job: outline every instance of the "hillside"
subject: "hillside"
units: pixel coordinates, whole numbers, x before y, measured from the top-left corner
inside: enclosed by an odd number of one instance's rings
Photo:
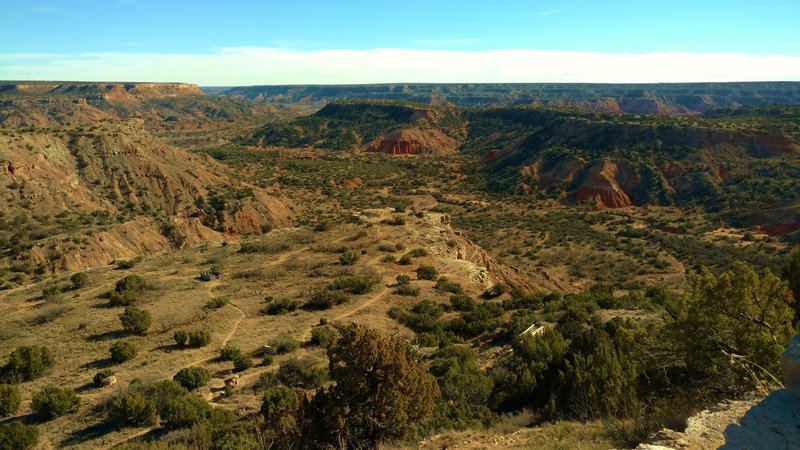
[[[280,192],[254,187],[232,180],[224,167],[213,161],[164,144],[145,130],[141,120],[135,119],[128,122],[105,122],[83,127],[68,127],[27,131],[5,131],[0,136],[0,184],[6,187],[2,193],[3,205],[0,209],[6,225],[1,234],[3,255],[21,263],[27,260],[35,266],[43,266],[50,270],[62,269],[73,270],[106,264],[118,258],[160,253],[174,247],[199,244],[210,238],[220,240],[226,234],[261,232],[262,227],[288,225],[292,214]],[[124,237],[130,233],[138,234],[135,240]]]
[[[330,102],[343,99],[374,99],[399,100],[433,104],[451,104],[459,106],[482,107],[493,105],[534,105],[552,107],[589,109],[615,114],[697,115],[718,108],[728,108],[746,105],[760,105],[775,104],[800,105],[800,82],[759,82],[755,83],[688,83],[666,84],[575,84],[561,83],[539,84],[405,84],[259,86],[235,87],[222,91],[220,95],[266,103],[282,104],[299,103],[309,104]]]
[[[233,122],[253,123],[292,115],[284,108],[227,98],[206,96],[196,85],[181,83],[87,83],[65,82],[0,82],[0,128],[46,127],[60,125],[93,123],[102,120],[141,118],[150,130],[192,130],[213,129],[228,126]]]
[[[313,115],[299,118],[287,123],[271,123],[256,131],[248,142],[263,145],[291,147],[314,147],[338,150],[352,150],[359,149],[372,153],[405,154],[442,154],[456,152],[466,135],[465,123],[459,109],[447,107],[438,107],[402,102],[370,101],[349,102],[336,102],[329,104]]]

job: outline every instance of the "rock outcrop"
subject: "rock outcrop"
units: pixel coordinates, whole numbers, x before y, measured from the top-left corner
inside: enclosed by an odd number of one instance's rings
[[[438,130],[433,129],[421,130],[417,128],[409,128],[397,131],[386,137],[381,138],[365,148],[365,152],[370,153],[383,153],[393,155],[445,154],[456,152],[461,144],[457,141]]]

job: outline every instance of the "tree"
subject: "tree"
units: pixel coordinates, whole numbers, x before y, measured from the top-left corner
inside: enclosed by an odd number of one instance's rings
[[[71,276],[70,280],[72,284],[72,290],[77,290],[87,285],[89,279],[88,275],[84,272],[79,272],[81,273],[76,273]]]
[[[474,351],[466,346],[457,346],[450,344],[436,352],[429,371],[436,379],[441,393],[441,397],[429,425],[430,431],[435,431],[441,429],[462,429],[489,426],[495,422],[497,416],[487,407],[493,386],[492,379],[483,373],[477,365],[477,357]]]
[[[113,343],[109,350],[110,356],[112,360],[116,363],[120,364],[127,361],[132,359],[136,356],[137,352],[135,347],[133,343],[125,341],[120,341]]]
[[[191,395],[185,395],[167,401],[165,409],[162,415],[162,419],[166,422],[165,427],[172,430],[182,428],[187,428],[202,422],[207,421],[210,417],[212,409],[204,399]]]
[[[305,395],[303,390],[280,386],[269,389],[264,393],[260,411],[265,423],[264,436],[267,443],[272,444],[267,448],[280,448],[289,449],[301,447],[304,434],[305,410]]]
[[[108,409],[108,416],[111,421],[119,425],[144,426],[152,426],[158,423],[158,415],[155,403],[140,393],[135,391],[129,391],[116,396],[109,402]]]
[[[15,349],[9,357],[8,361],[1,372],[4,378],[14,382],[28,381],[36,378],[42,375],[45,371],[53,366],[54,362],[52,354],[48,348],[44,346],[23,346]]]
[[[77,410],[80,401],[73,390],[56,386],[50,385],[45,387],[34,395],[32,399],[32,408],[35,413],[46,420],[55,418]]]
[[[173,378],[173,380],[190,391],[202,386],[206,385],[211,378],[211,374],[207,369],[200,367],[187,367],[180,370]]]
[[[675,323],[674,334],[689,369],[714,381],[717,388],[739,392],[751,389],[761,381],[775,381],[779,372],[779,359],[794,331],[792,324],[794,312],[790,305],[792,300],[786,283],[766,269],[760,276],[751,266],[738,261],[726,272],[717,277],[704,267],[694,284],[685,313]]]
[[[141,335],[146,335],[151,325],[151,316],[148,311],[129,306],[125,310],[119,317],[124,330],[130,333]]]
[[[38,429],[34,426],[25,424],[20,421],[16,420],[11,422],[0,424],[0,450],[29,450],[36,446],[38,442],[39,434]]]
[[[362,446],[376,446],[382,442],[408,437],[433,411],[440,392],[436,382],[405,342],[396,338],[385,338],[375,331],[356,324],[335,326],[340,335],[327,349],[330,376],[335,383],[332,387],[318,391],[312,402],[311,411],[316,411],[313,428],[320,442],[347,447]]]
[[[12,385],[0,384],[0,417],[6,416],[15,413],[19,408],[21,401],[21,396],[18,388]]]
[[[781,276],[788,284],[789,288],[793,294],[794,300],[795,318],[800,320],[800,246],[797,246],[787,257],[781,270]]]

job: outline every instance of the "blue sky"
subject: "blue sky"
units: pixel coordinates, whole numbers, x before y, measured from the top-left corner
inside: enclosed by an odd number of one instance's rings
[[[173,80],[212,84],[242,84],[432,81],[690,81],[752,79],[800,79],[800,0],[693,0],[649,1],[617,0],[373,1],[365,2],[329,1],[37,0],[0,0],[0,79],[76,79]],[[616,73],[609,69],[610,63],[620,66]]]

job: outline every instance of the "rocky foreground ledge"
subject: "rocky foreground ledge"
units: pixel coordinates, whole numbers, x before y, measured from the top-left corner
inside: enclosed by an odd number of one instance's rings
[[[682,433],[664,429],[651,438],[648,443],[641,444],[636,450],[705,449],[719,448],[728,450],[751,449],[800,449],[800,335],[794,335],[782,357],[782,366],[785,387],[772,392],[766,396],[756,396],[742,400],[723,402],[688,419],[687,429]]]

